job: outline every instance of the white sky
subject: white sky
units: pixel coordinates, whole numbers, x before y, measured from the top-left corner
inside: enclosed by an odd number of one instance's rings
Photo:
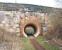
[[[62,4],[58,4],[60,3],[56,2],[56,0],[0,0],[0,2],[13,3],[21,3],[28,4],[41,5],[45,6],[56,7],[60,8],[61,7],[62,9]],[[62,3],[62,1],[60,2]],[[59,1],[61,0],[58,0]]]

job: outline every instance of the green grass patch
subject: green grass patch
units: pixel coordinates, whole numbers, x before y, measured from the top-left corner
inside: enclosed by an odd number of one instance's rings
[[[46,50],[59,50],[59,47],[52,45],[47,42],[46,41],[44,38],[45,37],[40,36],[36,38],[38,43],[42,45]]]
[[[30,42],[29,38],[25,38],[25,37],[21,39],[22,41],[22,45],[23,43],[24,50],[35,50],[35,49]]]

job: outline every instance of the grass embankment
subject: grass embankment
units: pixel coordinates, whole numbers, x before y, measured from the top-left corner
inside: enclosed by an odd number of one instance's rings
[[[43,46],[46,50],[59,50],[59,47],[52,45],[47,42],[46,41],[44,38],[45,37],[40,36],[36,38],[37,42]],[[29,38],[25,38],[25,37],[21,39],[22,41],[22,45],[23,43],[24,50],[35,50],[35,49],[30,42]]]
[[[59,50],[59,47],[52,45],[47,42],[46,41],[44,38],[45,37],[40,36],[36,38],[37,42],[43,46],[46,50]]]
[[[30,42],[29,38],[25,38],[25,37],[21,39],[22,41],[22,45],[23,43],[24,50],[35,50],[35,49]]]

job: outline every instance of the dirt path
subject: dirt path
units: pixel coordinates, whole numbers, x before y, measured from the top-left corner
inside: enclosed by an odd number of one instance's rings
[[[30,37],[30,41],[32,45],[33,45],[36,50],[44,50],[46,49],[42,47],[44,46],[42,46],[38,43],[34,37]]]

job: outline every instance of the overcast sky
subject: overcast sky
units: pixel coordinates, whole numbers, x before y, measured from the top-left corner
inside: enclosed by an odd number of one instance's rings
[[[0,0],[0,2],[13,3],[19,3],[28,4],[41,5],[45,6],[54,7],[62,8],[62,0]]]

